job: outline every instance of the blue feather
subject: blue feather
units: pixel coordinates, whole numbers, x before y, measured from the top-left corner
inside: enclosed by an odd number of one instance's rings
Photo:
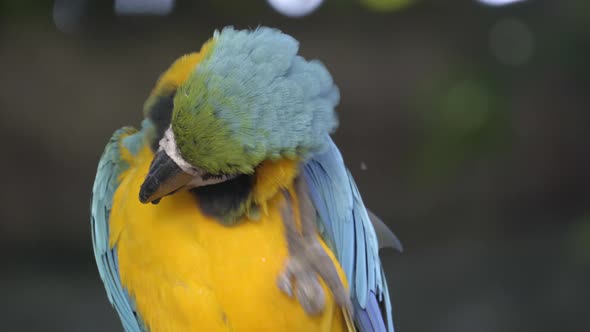
[[[104,284],[110,302],[118,313],[124,328],[128,332],[141,332],[146,330],[136,312],[135,307],[126,291],[122,286],[119,276],[116,248],[111,248],[109,244],[109,219],[113,196],[119,184],[118,177],[128,166],[120,158],[120,148],[121,144],[132,153],[136,153],[142,143],[143,132],[138,133],[134,128],[124,127],[115,132],[107,145],[99,163],[92,194],[91,213],[91,220],[93,247],[100,276]],[[129,136],[122,139],[125,134]]]
[[[357,187],[351,175],[346,168],[339,150],[331,139],[326,137],[328,147],[324,152],[314,155],[306,164],[304,170],[304,177],[308,185],[311,199],[318,212],[321,225],[328,243],[333,243],[333,248],[350,284],[351,295],[354,305],[356,324],[362,332],[394,332],[390,300],[386,281],[378,253],[378,244],[376,234],[368,215]],[[381,301],[386,309],[382,315],[379,305]]]
[[[360,331],[386,331],[386,327],[380,312],[379,304],[376,297],[374,293],[371,293],[371,296],[368,297],[368,301],[366,309],[361,309],[357,302],[355,305],[355,311],[357,314],[355,318],[359,327]]]

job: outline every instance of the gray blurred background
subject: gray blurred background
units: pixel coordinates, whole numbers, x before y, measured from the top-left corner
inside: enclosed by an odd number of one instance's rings
[[[3,331],[122,331],[116,313],[110,308],[93,260],[89,224],[89,200],[97,162],[110,133],[124,125],[139,125],[143,102],[159,75],[178,56],[196,50],[215,30],[230,24],[242,29],[265,25],[276,27],[300,40],[303,56],[322,59],[341,88],[341,126],[335,137],[367,203],[389,224],[406,246],[405,253],[381,252],[391,288],[396,328],[399,332],[546,331],[590,331],[590,174],[588,93],[590,85],[590,3],[586,0],[524,0],[509,4],[510,0],[455,0],[328,0],[307,17],[286,17],[263,0],[145,1],[143,7],[133,7],[134,1],[61,1],[0,0],[0,138],[2,142],[0,206],[0,315]]]

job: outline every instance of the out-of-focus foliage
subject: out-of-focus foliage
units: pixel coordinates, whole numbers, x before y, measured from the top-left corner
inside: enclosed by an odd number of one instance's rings
[[[509,137],[509,118],[503,98],[504,91],[491,80],[483,75],[476,75],[485,69],[481,68],[478,70],[456,70],[446,73],[440,77],[434,76],[427,82],[427,86],[422,90],[418,90],[414,99],[417,105],[415,110],[421,115],[423,125],[422,129],[423,139],[415,160],[415,175],[423,183],[451,176],[462,168],[471,159],[485,157],[491,157],[502,148],[506,148],[506,144]]]
[[[376,11],[385,12],[389,12],[398,10],[406,7],[415,2],[415,0],[361,0],[361,3],[368,8]]]

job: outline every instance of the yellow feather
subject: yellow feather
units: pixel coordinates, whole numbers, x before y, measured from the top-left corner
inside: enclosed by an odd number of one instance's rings
[[[334,302],[327,288],[323,285],[327,298],[325,311],[317,317],[307,316],[297,301],[288,297],[279,290],[276,280],[287,259],[287,246],[280,211],[284,198],[277,191],[277,183],[294,193],[292,183],[296,168],[284,163],[282,169],[268,168],[277,171],[275,180],[261,175],[257,179],[258,200],[274,190],[274,194],[266,200],[267,212],[255,221],[244,219],[234,226],[226,227],[201,212],[195,197],[187,192],[180,192],[165,198],[157,205],[139,203],[138,192],[153,156],[147,146],[134,158],[129,169],[124,172],[121,183],[114,196],[110,222],[111,244],[117,248],[120,275],[123,286],[129,291],[144,322],[151,332],[184,331],[293,331],[326,332],[350,330],[342,311]],[[322,241],[324,247],[336,265],[344,284],[346,279],[335,257]],[[282,183],[279,179],[292,179]]]
[[[198,63],[202,61],[202,59],[208,55],[214,44],[214,39],[211,39],[204,44],[199,52],[191,53],[180,57],[170,66],[168,70],[161,75],[152,91],[152,95],[158,94],[162,91],[178,88],[181,84],[185,82],[188,77],[193,71]]]
[[[265,161],[257,168],[255,182],[255,186],[253,196],[254,202],[258,204],[264,204],[271,198],[281,189],[287,185],[292,183],[298,172],[298,162],[294,160],[284,159],[274,161]]]

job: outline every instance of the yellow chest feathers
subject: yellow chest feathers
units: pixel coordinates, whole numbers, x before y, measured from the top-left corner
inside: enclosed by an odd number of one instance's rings
[[[282,293],[276,285],[276,280],[287,258],[287,246],[279,209],[284,202],[280,194],[269,199],[258,220],[242,220],[236,225],[228,227],[201,213],[196,198],[188,192],[181,192],[165,198],[157,205],[142,205],[138,199],[138,192],[151,160],[151,152],[146,149],[133,158],[133,165],[121,176],[121,183],[115,194],[110,222],[110,243],[117,248],[120,276],[122,283],[134,300],[140,316],[151,332],[182,331],[345,331],[344,317],[329,296],[324,312],[315,318],[307,316],[299,304]],[[262,190],[258,195],[263,196],[272,191]],[[272,182],[273,176],[259,180]],[[331,258],[338,264],[330,251]]]

